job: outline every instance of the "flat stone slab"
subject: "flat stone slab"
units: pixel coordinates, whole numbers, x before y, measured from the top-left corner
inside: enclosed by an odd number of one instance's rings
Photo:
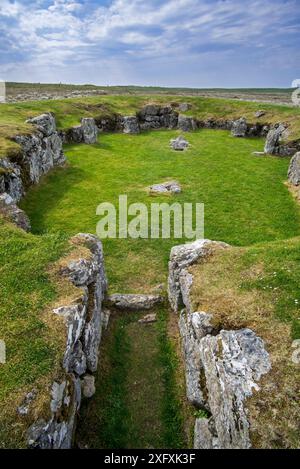
[[[153,323],[157,321],[157,318],[155,313],[153,313],[151,314],[145,315],[144,317],[138,320],[138,323],[145,324],[149,324]]]
[[[262,156],[266,156],[266,153],[265,152],[261,152],[255,151],[257,152],[253,152],[254,157],[255,156],[262,157]]]
[[[132,294],[115,294],[108,296],[107,301],[110,306],[122,310],[130,310],[134,311],[141,310],[148,310],[152,308],[158,304],[162,302],[162,297],[159,295],[154,295]]]
[[[170,145],[173,150],[178,151],[183,151],[187,149],[189,145],[189,143],[184,137],[180,136],[175,139],[171,139],[170,141]]]
[[[176,181],[168,181],[170,182],[166,182],[159,184],[157,184],[150,186],[150,193],[155,194],[174,194],[179,193],[181,192],[181,188],[180,184]]]

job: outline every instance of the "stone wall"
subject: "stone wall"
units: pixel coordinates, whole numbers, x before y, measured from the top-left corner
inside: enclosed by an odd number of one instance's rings
[[[88,254],[84,257],[73,258],[66,267],[61,269],[61,275],[67,278],[78,290],[78,297],[69,304],[63,304],[53,310],[53,314],[57,315],[65,328],[66,343],[61,368],[49,391],[49,418],[37,418],[31,425],[28,431],[28,446],[32,448],[49,449],[66,449],[71,448],[76,424],[76,417],[80,408],[82,397],[92,397],[94,386],[94,379],[93,374],[97,368],[101,337],[102,325],[106,320],[102,305],[107,288],[107,282],[105,273],[102,244],[96,237],[88,234],[79,234],[71,240],[75,246],[83,246],[88,249]],[[34,399],[29,407],[34,405]]]
[[[251,396],[254,389],[259,391],[258,382],[262,375],[266,374],[271,368],[269,357],[264,347],[263,341],[250,329],[232,330],[216,330],[213,320],[214,311],[194,311],[190,294],[193,281],[193,276],[189,270],[191,265],[213,254],[215,250],[231,248],[224,243],[214,242],[207,240],[199,240],[192,243],[174,247],[171,251],[169,266],[169,279],[168,284],[169,300],[174,312],[180,312],[179,327],[182,340],[182,347],[185,366],[187,399],[198,410],[205,411],[207,418],[196,418],[194,433],[194,449],[246,449],[251,447],[250,430],[247,414],[247,398]]]

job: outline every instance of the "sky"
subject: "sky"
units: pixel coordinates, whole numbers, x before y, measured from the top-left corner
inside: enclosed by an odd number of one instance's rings
[[[0,0],[0,78],[7,81],[55,83],[59,82],[80,84],[91,83],[99,85],[133,85],[187,87],[290,87],[293,80],[300,78],[300,0]]]

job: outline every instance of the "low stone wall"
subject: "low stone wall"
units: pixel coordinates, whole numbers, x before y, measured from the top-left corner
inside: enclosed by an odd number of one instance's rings
[[[57,315],[65,328],[66,344],[61,368],[49,391],[49,419],[38,418],[31,425],[28,431],[28,444],[30,448],[51,449],[66,449],[71,448],[76,424],[76,417],[80,408],[82,397],[91,397],[94,391],[94,378],[92,374],[97,368],[102,325],[106,320],[102,305],[107,288],[107,283],[104,266],[102,244],[96,237],[88,234],[79,234],[71,240],[75,246],[84,246],[88,251],[86,257],[73,258],[61,271],[61,275],[67,278],[78,290],[78,297],[69,304],[63,304],[53,310],[53,314]],[[33,410],[29,407],[34,407],[34,398],[26,411],[26,405],[22,407],[24,416]]]
[[[206,412],[208,418],[196,418],[194,433],[194,449],[246,449],[251,447],[250,430],[247,415],[246,399],[252,395],[252,389],[259,390],[257,383],[271,368],[269,357],[264,347],[263,341],[250,329],[233,330],[216,330],[213,324],[213,312],[199,311],[193,311],[190,293],[193,282],[193,276],[188,269],[192,264],[213,254],[216,249],[229,249],[227,244],[206,240],[199,240],[192,243],[174,247],[171,251],[169,266],[169,276],[168,287],[170,304],[175,312],[180,312],[179,327],[182,340],[183,355],[185,363],[187,398],[192,405]]]

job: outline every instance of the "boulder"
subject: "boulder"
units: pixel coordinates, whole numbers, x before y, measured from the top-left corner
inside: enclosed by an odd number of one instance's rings
[[[94,395],[96,391],[95,384],[95,377],[91,375],[85,375],[81,381],[82,391],[82,395],[86,398],[90,398]]]
[[[97,143],[98,136],[99,132],[98,127],[96,126],[94,118],[82,118],[81,121],[83,143],[88,144],[93,144]]]
[[[214,431],[212,427],[212,420],[205,418],[196,418],[194,429],[194,449],[219,449],[218,442],[217,438],[214,435]]]
[[[150,186],[150,194],[176,194],[181,192],[181,188],[180,184],[176,181],[169,181],[171,182],[167,182]]]
[[[123,117],[123,132],[127,134],[138,134],[140,131],[138,120],[136,116],[127,116]]]
[[[43,135],[47,137],[51,135],[55,132],[56,132],[56,124],[54,116],[50,113],[47,113],[43,114],[28,120],[26,122],[31,124],[35,126]]]
[[[26,213],[17,206],[11,196],[6,193],[2,193],[4,194],[0,194],[0,212],[10,221],[16,225],[20,228],[27,232],[29,232],[31,229],[30,221]]]
[[[241,118],[233,122],[231,133],[232,133],[232,136],[237,137],[245,137],[247,133],[248,126],[245,118]]]
[[[247,418],[246,401],[252,394],[253,390],[258,391],[259,387],[257,383],[263,375],[269,372],[271,368],[269,356],[264,347],[263,341],[249,328],[235,331],[222,331],[216,336],[208,335],[200,340],[200,357],[205,376],[205,387],[207,391],[209,408],[214,422],[219,447],[226,449],[246,449],[251,447],[249,431],[249,423]]]
[[[138,320],[139,323],[144,324],[149,324],[153,323],[157,321],[157,318],[155,313],[153,313],[151,314],[145,315],[144,317]]]
[[[179,136],[175,139],[171,139],[170,141],[170,145],[173,150],[178,151],[182,151],[188,148],[189,144],[188,141],[181,136]]]
[[[131,310],[135,311],[142,310],[147,310],[151,309],[162,302],[162,297],[159,295],[154,295],[132,294],[113,294],[107,297],[107,301],[110,306],[122,310]]]
[[[180,103],[178,107],[178,109],[180,112],[184,112],[188,111],[191,107],[191,105],[185,102],[184,103]]]
[[[19,202],[24,194],[24,189],[22,180],[21,175],[21,168],[16,164],[11,162],[7,159],[0,159],[0,194],[5,192],[12,198],[14,202]]]
[[[300,152],[297,152],[292,158],[290,164],[288,172],[288,179],[290,183],[296,186],[300,185]]]
[[[197,125],[193,118],[183,115],[179,114],[178,119],[178,129],[179,129],[185,132],[191,131],[196,129],[197,127]]]
[[[265,153],[270,154],[276,154],[278,153],[281,140],[283,132],[285,131],[285,127],[281,124],[277,124],[268,132],[264,149]]]

